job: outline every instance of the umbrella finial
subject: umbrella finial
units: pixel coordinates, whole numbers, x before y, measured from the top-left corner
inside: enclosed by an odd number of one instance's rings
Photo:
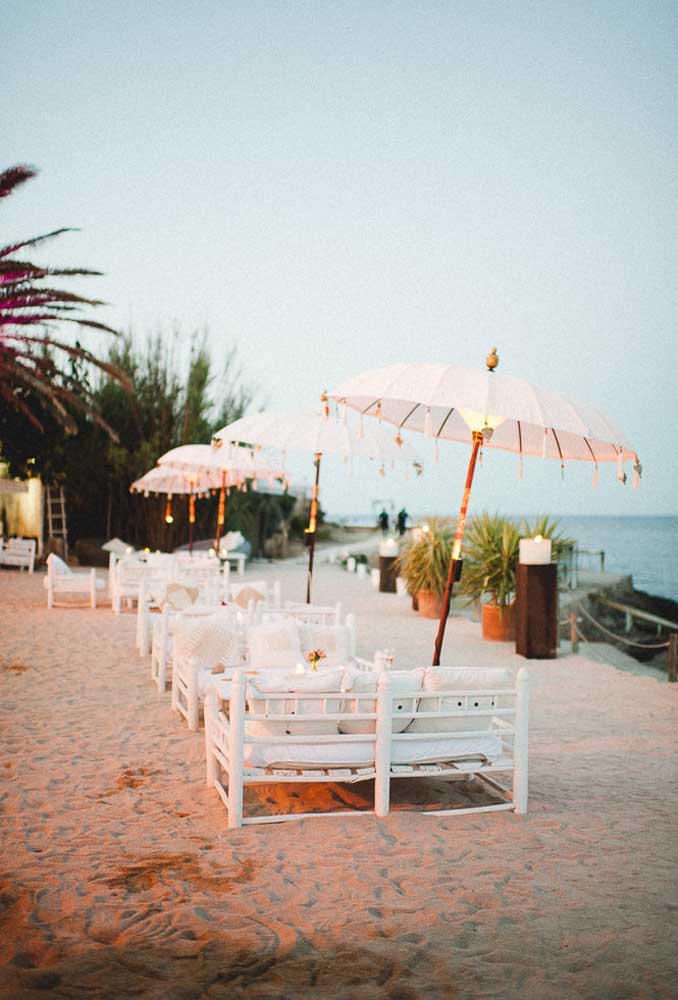
[[[330,413],[329,409],[328,396],[327,391],[323,391],[321,395],[320,400],[323,405],[324,414],[326,418],[329,417],[329,413]]]
[[[497,366],[499,362],[499,358],[496,347],[492,347],[490,352],[487,356],[485,360],[486,365],[489,372],[493,372]]]

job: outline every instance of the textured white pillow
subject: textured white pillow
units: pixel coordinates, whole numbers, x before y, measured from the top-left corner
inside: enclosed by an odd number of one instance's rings
[[[179,583],[169,583],[166,588],[164,602],[166,606],[175,611],[182,611],[194,604],[198,597],[200,590],[196,587],[192,587]]]
[[[510,672],[503,668],[432,667],[425,670],[423,690],[433,693],[448,689],[469,690],[492,690],[498,688],[513,688],[513,682]],[[491,715],[477,717],[470,716],[444,717],[425,719],[415,717],[410,732],[463,732],[489,730],[491,723]],[[443,698],[441,704],[442,710],[458,711],[501,707],[500,699],[491,694],[486,696],[480,695],[472,697],[454,696]],[[419,711],[438,711],[437,700],[421,697]]]
[[[424,669],[418,669],[411,671],[389,671],[392,682],[392,691],[394,696],[392,730],[393,734],[404,732],[413,720],[412,712],[416,709],[417,695],[421,692],[424,678]],[[358,694],[376,692],[379,674],[373,671],[346,671],[344,690]],[[339,722],[340,733],[355,734],[376,733],[376,720],[356,720],[344,719]],[[344,700],[341,712],[375,712],[377,703],[364,699],[357,700],[348,698]]]
[[[298,628],[303,655],[312,650],[320,649],[325,652],[327,658],[321,661],[326,667],[346,666],[351,658],[349,630],[345,625],[298,624]]]
[[[176,639],[177,655],[183,658],[194,658],[199,661],[200,665],[211,669],[220,664],[231,664],[237,659],[238,643],[237,635],[228,622],[216,615],[201,621],[184,633],[179,634]]]
[[[251,627],[248,632],[247,643],[249,662],[250,666],[257,669],[272,667],[285,667],[293,670],[297,663],[303,660],[296,621],[283,619]]]
[[[328,670],[303,674],[270,672],[261,676],[247,686],[247,699],[249,711],[262,715],[265,711],[265,694],[272,692],[289,692],[297,696],[296,706],[293,700],[283,700],[270,704],[267,718],[274,719],[276,715],[294,714],[298,716],[327,713],[336,714],[340,711],[341,699],[329,699],[323,708],[323,701],[316,699],[303,699],[303,693],[337,692],[341,689],[343,670]],[[337,721],[332,719],[324,720],[320,719],[306,722],[253,721],[247,724],[247,734],[254,737],[278,737],[282,735],[324,735],[337,733]]]

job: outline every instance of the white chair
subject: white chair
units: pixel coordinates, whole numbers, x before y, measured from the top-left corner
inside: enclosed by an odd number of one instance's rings
[[[342,603],[338,602],[332,606],[324,606],[285,601],[281,608],[272,612],[292,617],[301,623],[324,625],[341,625],[342,613]]]
[[[58,606],[70,606],[74,601],[65,601],[61,598],[80,598],[80,602],[86,601],[92,608],[96,608],[96,599],[97,591],[104,588],[104,581],[97,579],[95,569],[78,572],[73,571],[62,559],[54,554],[50,554],[47,559],[47,575],[43,583],[47,591],[47,608]]]
[[[506,671],[451,668],[414,671],[398,683],[392,673],[385,671],[360,688],[345,690],[346,682],[338,682],[338,671],[295,678],[292,674],[275,682],[248,684],[243,670],[236,670],[223,698],[217,681],[209,692],[205,704],[205,738],[208,786],[215,787],[227,809],[230,829],[245,824],[307,818],[305,813],[244,817],[243,794],[246,784],[375,781],[374,813],[381,818],[389,813],[391,779],[425,777],[453,781],[481,780],[498,800],[489,804],[431,811],[434,816],[508,810],[523,814],[527,811],[528,769],[528,674],[522,667],[514,684]],[[335,812],[331,815],[365,815],[359,812]],[[499,775],[508,775],[508,786],[499,780]]]
[[[3,543],[2,539],[0,539],[0,565],[14,566],[19,567],[20,571],[26,568],[31,575],[33,572],[36,553],[36,543],[34,539],[10,538],[7,543]]]
[[[182,627],[175,636],[175,652],[172,669],[172,708],[185,718],[190,730],[198,730],[201,704],[209,687],[209,681],[214,670],[221,668],[224,678],[230,678],[234,670],[243,664],[240,648],[240,639],[231,614],[222,611],[200,622],[182,621]]]
[[[230,566],[232,562],[236,565],[238,575],[244,575],[246,561],[247,557],[245,553],[233,551],[246,540],[240,531],[232,531],[227,533],[220,539],[219,550],[219,556],[222,560],[226,560]]]

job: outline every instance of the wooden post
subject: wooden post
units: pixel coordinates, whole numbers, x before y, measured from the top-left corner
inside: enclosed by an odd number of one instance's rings
[[[461,566],[461,550],[469,502],[477,456],[483,441],[483,434],[479,431],[473,431],[473,445],[468,467],[465,487],[457,523],[454,542],[448,572],[437,636],[436,636],[432,666],[440,665],[440,658],[454,581],[459,578]]]
[[[672,633],[669,635],[668,658],[668,682],[673,683],[678,682],[678,633]]]
[[[514,744],[513,753],[514,757],[513,788],[513,803],[516,814],[526,814],[528,802],[528,719],[529,697],[529,678],[528,671],[523,667],[518,671],[516,683],[516,701],[514,721]]]
[[[245,677],[242,670],[235,670],[231,688],[230,715],[228,737],[228,826],[230,830],[242,826],[243,801],[243,792],[244,748],[243,744],[245,727]]]
[[[226,478],[227,474],[226,471],[222,471],[222,481],[219,494],[218,512],[217,519],[217,524],[215,540],[215,551],[218,559],[219,553],[220,539],[225,519],[225,500]]]
[[[311,593],[314,557],[315,544],[317,529],[317,520],[318,498],[320,467],[322,453],[318,452],[315,456],[314,462],[315,466],[315,477],[313,489],[309,522],[309,526],[306,530],[309,553],[307,580],[306,603],[311,604]]]
[[[383,671],[379,674],[377,686],[377,712],[375,750],[375,813],[378,818],[388,816],[390,795],[390,778],[393,698],[392,687],[392,678],[388,671]]]
[[[570,611],[569,616],[570,632],[571,650],[573,654],[577,654],[578,648],[577,623],[577,616],[576,611]]]

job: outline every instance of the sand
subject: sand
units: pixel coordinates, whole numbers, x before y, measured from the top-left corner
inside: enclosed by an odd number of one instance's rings
[[[320,818],[227,831],[222,803],[205,785],[202,734],[189,733],[154,687],[134,648],[134,615],[113,616],[110,609],[46,611],[41,575],[0,572],[0,731],[1,735],[0,996],[4,998],[254,998],[344,998],[348,1000],[502,997],[539,998],[666,998],[678,995],[676,806],[678,798],[676,731],[678,688],[647,667],[635,668],[608,646],[531,663],[530,810],[526,818],[503,813],[443,818],[398,810],[383,821],[368,815]],[[319,566],[315,597],[342,601],[357,612],[361,654],[387,644],[396,648],[399,667],[428,662],[435,625],[412,614],[406,599],[380,594],[336,566]],[[449,663],[515,663],[512,646],[481,643],[477,624],[465,618],[452,618],[444,658]],[[359,806],[369,800],[369,786],[336,786],[310,799],[319,807]],[[281,577],[285,595],[296,599],[303,592],[303,567],[290,565],[248,569],[250,579]],[[252,810],[275,812],[280,790],[264,789],[247,803]],[[443,794],[442,788],[411,789],[397,791],[401,803]]]

